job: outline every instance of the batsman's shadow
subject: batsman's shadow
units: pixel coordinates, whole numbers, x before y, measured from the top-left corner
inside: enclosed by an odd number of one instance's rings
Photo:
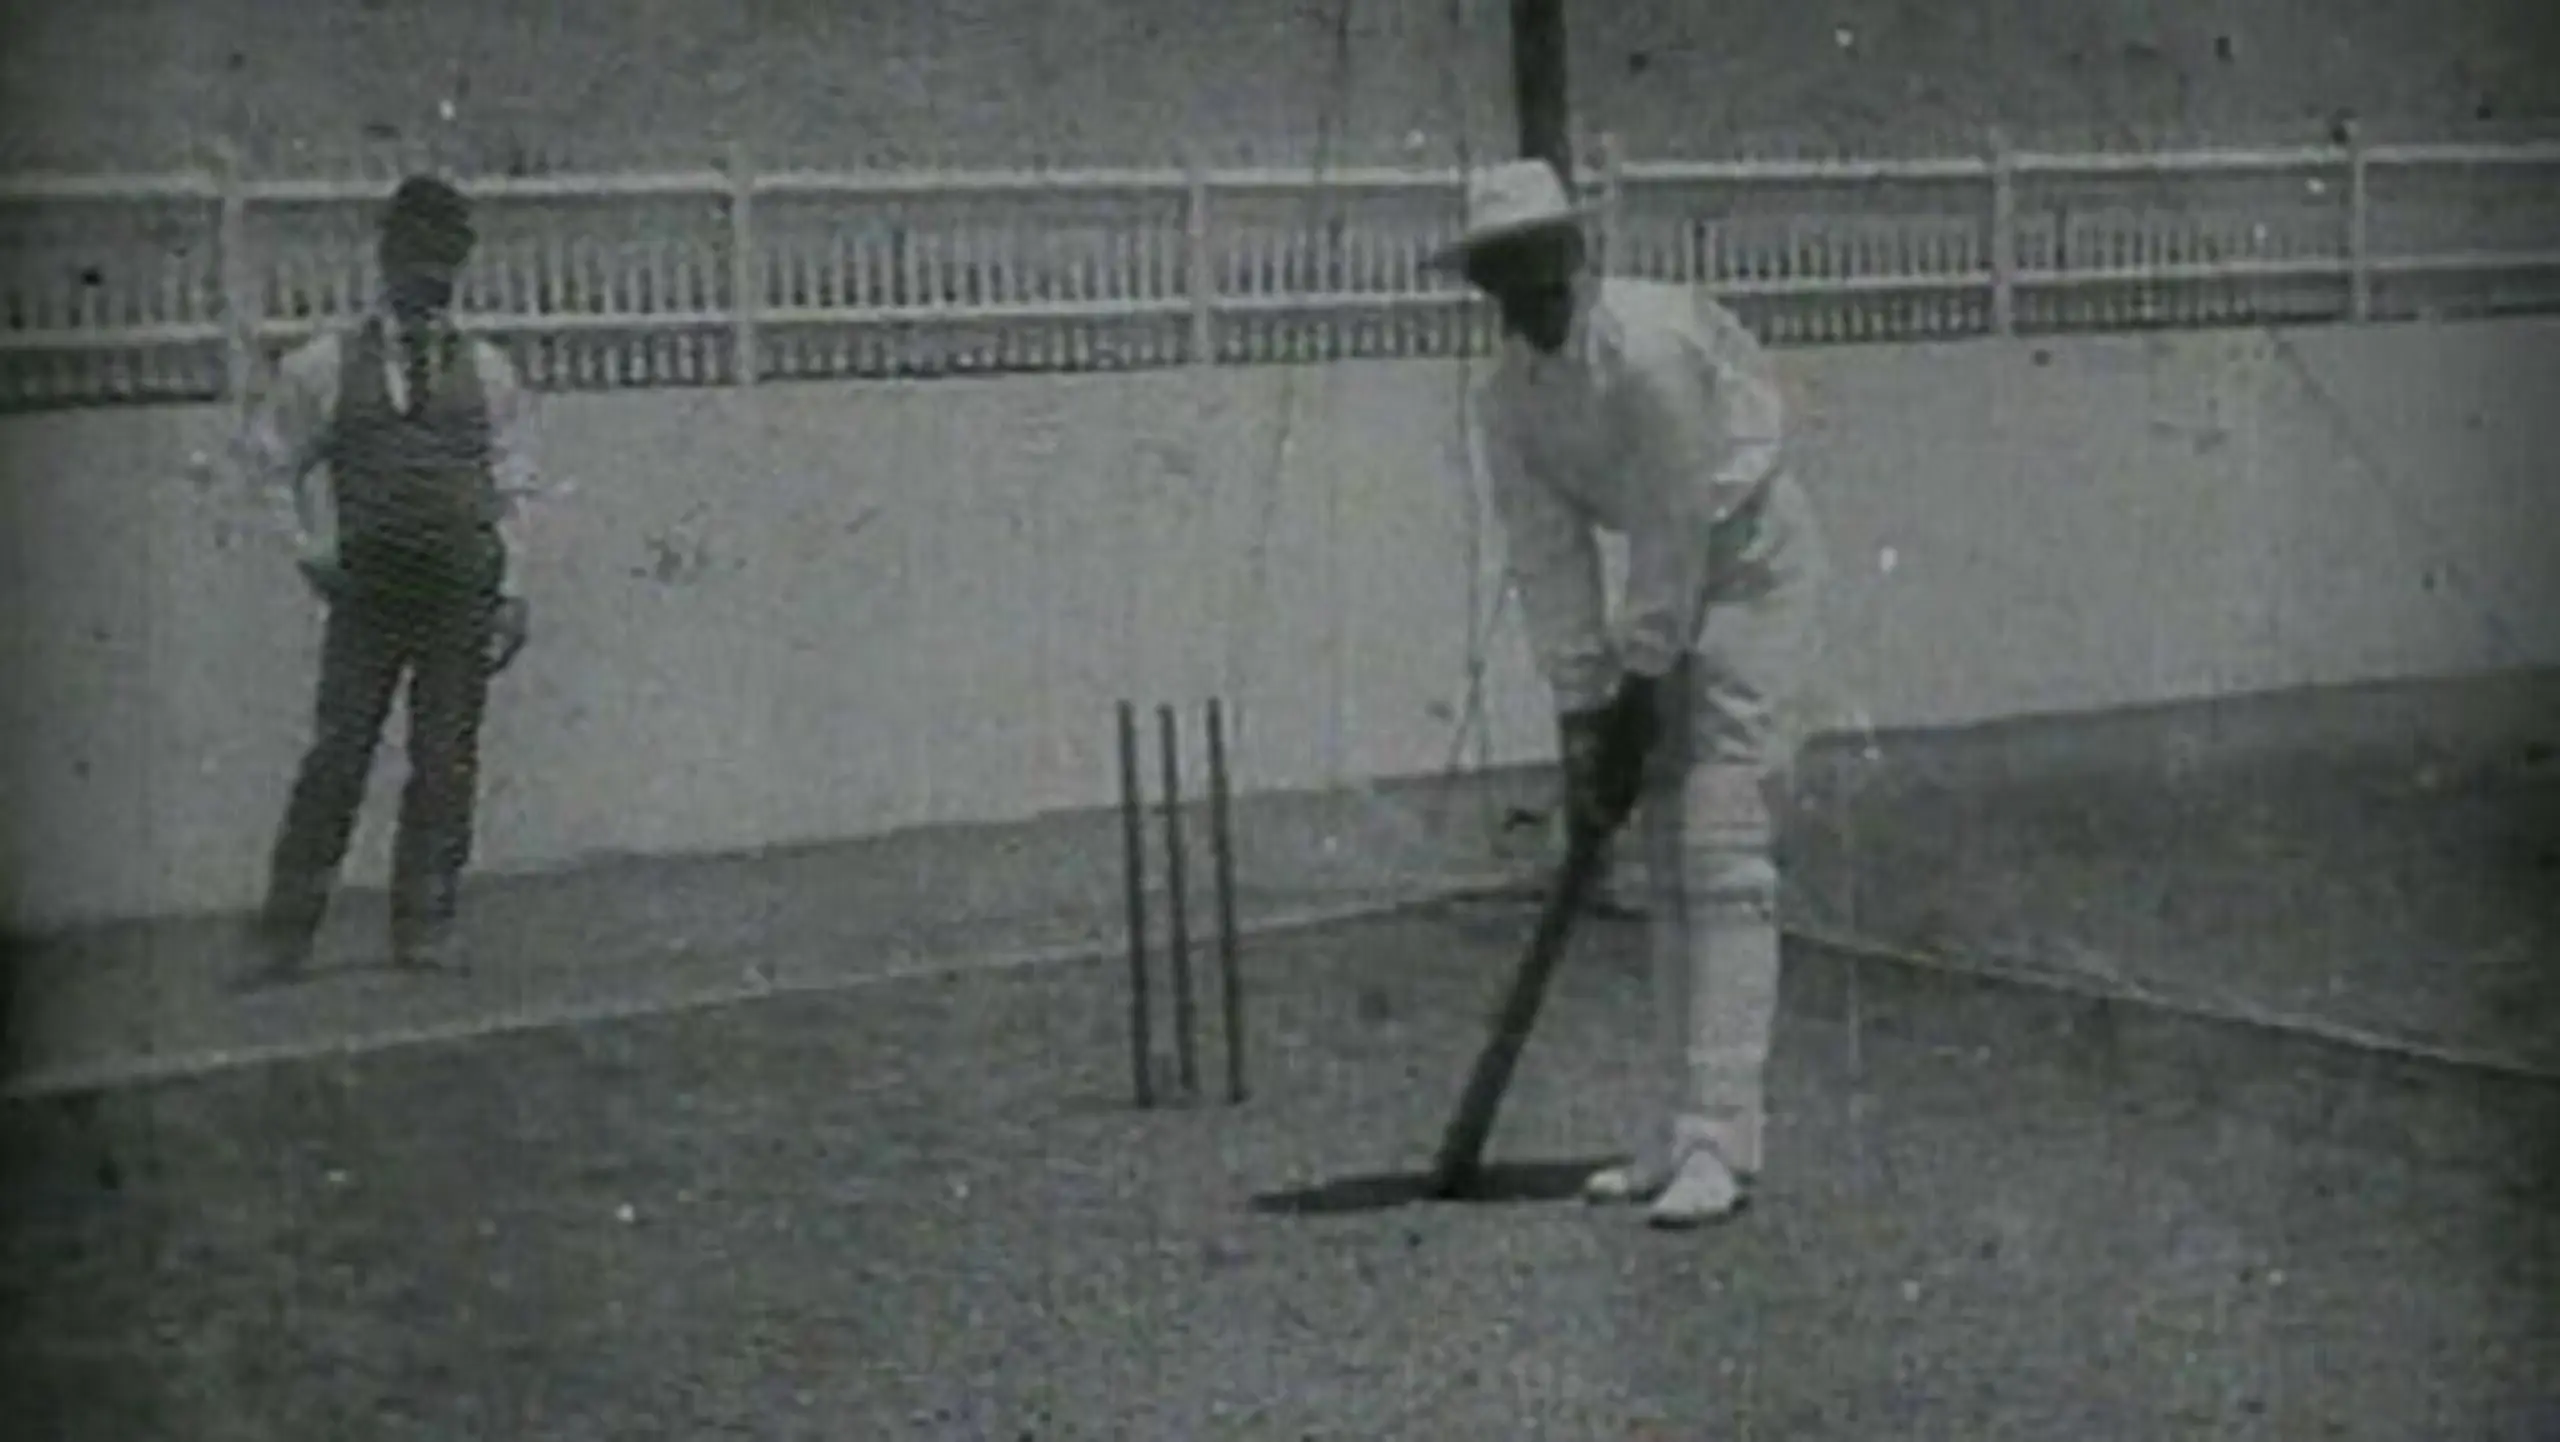
[[[1427,1172],[1358,1175],[1334,1179],[1305,1188],[1261,1194],[1252,1199],[1251,1210],[1265,1215],[1311,1217],[1365,1214],[1425,1205],[1527,1205],[1578,1200],[1588,1177],[1619,1158],[1487,1163],[1462,1195],[1438,1196],[1433,1175]]]

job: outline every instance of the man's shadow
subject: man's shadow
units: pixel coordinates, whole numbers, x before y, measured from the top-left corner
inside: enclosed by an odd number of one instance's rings
[[[1427,1171],[1347,1176],[1299,1189],[1256,1195],[1250,1209],[1266,1215],[1314,1217],[1376,1213],[1423,1205],[1484,1206],[1546,1204],[1579,1199],[1587,1178],[1619,1158],[1577,1159],[1484,1164],[1470,1185],[1456,1195],[1440,1196],[1435,1177]]]

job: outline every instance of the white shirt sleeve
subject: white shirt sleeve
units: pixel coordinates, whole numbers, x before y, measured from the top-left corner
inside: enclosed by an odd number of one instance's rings
[[[547,497],[531,452],[531,395],[502,349],[486,342],[473,341],[472,352],[489,416],[490,462],[499,505],[498,527],[504,552],[502,590],[511,595],[519,594],[530,535],[532,510]]]
[[[1695,644],[1708,586],[1712,527],[1779,468],[1783,444],[1783,399],[1762,353],[1741,324],[1703,300],[1677,324],[1637,334],[1628,348],[1619,424],[1630,437],[1632,516],[1621,644],[1626,668],[1640,675],[1665,676]]]
[[[338,397],[343,340],[335,333],[322,335],[284,356],[264,394],[253,403],[235,448],[249,486],[267,501],[298,558],[325,563],[335,558],[337,537],[334,500],[321,465]]]
[[[1715,402],[1696,367],[1661,343],[1648,342],[1629,358],[1630,368],[1619,391],[1616,422],[1624,427],[1630,448],[1628,562],[1620,629],[1624,666],[1635,674],[1656,678],[1669,674],[1694,645],[1707,586],[1708,553],[1718,492],[1712,483],[1721,450],[1713,408]]]
[[[1532,654],[1551,685],[1560,712],[1592,709],[1607,700],[1616,680],[1616,661],[1608,639],[1600,554],[1591,519],[1531,473],[1513,429],[1488,396],[1480,392],[1470,396],[1470,430],[1496,513],[1505,530],[1508,570],[1517,593]]]
[[[1707,337],[1707,352],[1714,368],[1717,462],[1712,484],[1718,497],[1729,500],[1752,492],[1778,469],[1783,456],[1785,417],[1784,395],[1761,347],[1740,322],[1712,302],[1701,299],[1699,318]]]

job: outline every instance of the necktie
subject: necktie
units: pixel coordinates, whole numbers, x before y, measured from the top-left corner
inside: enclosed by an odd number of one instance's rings
[[[404,339],[405,379],[409,413],[415,415],[423,410],[427,397],[430,372],[430,337],[424,329],[411,331]]]

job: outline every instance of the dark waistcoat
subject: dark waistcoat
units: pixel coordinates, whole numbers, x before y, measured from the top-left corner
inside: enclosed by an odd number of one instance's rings
[[[329,443],[341,562],[356,579],[443,580],[477,586],[497,563],[499,502],[492,469],[489,408],[468,343],[449,326],[438,326],[430,343],[437,348],[427,397],[406,414],[394,406],[385,367],[389,347],[382,321],[362,325],[344,348],[338,408]]]

